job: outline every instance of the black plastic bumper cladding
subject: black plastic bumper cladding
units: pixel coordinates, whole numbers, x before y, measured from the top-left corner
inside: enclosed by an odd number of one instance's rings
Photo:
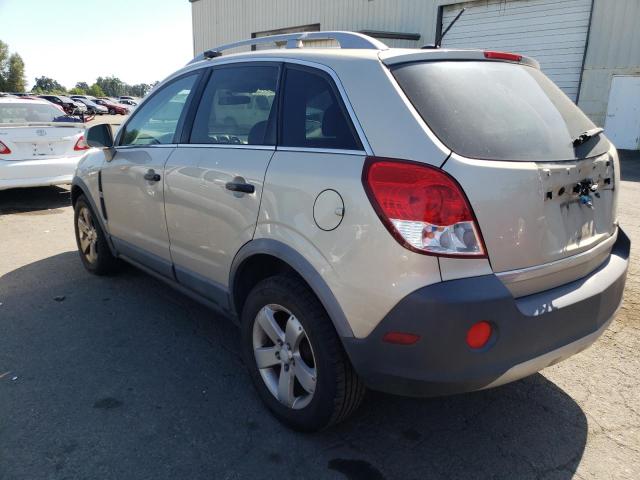
[[[578,340],[598,330],[613,316],[621,302],[625,283],[630,245],[628,238],[621,229],[608,261],[586,277],[554,289],[515,299],[495,274],[443,282],[420,289],[408,295],[391,310],[369,336],[363,339],[343,338],[343,343],[356,370],[370,388],[393,393],[416,396],[442,395],[476,390],[488,385],[512,367]],[[480,320],[490,321],[494,329],[494,336],[482,350],[472,350],[465,342],[467,329]],[[411,332],[422,336],[416,344],[408,346],[385,343],[381,338],[389,331]]]

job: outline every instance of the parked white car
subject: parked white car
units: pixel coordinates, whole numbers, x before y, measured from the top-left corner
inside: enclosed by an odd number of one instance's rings
[[[84,124],[73,121],[47,100],[25,100],[17,98],[4,97],[0,99],[0,190],[21,187],[35,187],[70,183],[79,160],[89,147],[84,140]]]

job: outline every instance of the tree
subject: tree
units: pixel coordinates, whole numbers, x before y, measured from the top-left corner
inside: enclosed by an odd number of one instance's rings
[[[106,96],[105,93],[100,86],[96,83],[95,83],[90,87],[89,87],[86,93],[95,97],[102,97]]]
[[[97,77],[96,84],[102,89],[106,96],[117,97],[122,95],[126,95],[126,89],[127,85],[117,77],[113,76],[109,77]]]
[[[66,91],[64,87],[54,79],[44,76],[35,79],[35,83],[33,89],[34,91],[46,93],[64,92]]]
[[[86,90],[77,87],[73,87],[75,88],[70,89],[68,93],[74,95],[86,95]]]
[[[24,70],[24,62],[19,54],[15,53],[10,56],[5,83],[6,90],[13,92],[25,92],[26,82]]]
[[[79,89],[85,92],[86,93],[89,89],[89,85],[85,82],[77,82],[74,88]]]
[[[6,74],[8,69],[9,59],[9,52],[8,45],[0,40],[0,91],[3,91],[7,90],[6,85]]]
[[[151,85],[143,83],[139,84],[137,84],[129,87],[128,90],[128,94],[132,96],[139,97],[143,97],[150,91],[151,87]]]

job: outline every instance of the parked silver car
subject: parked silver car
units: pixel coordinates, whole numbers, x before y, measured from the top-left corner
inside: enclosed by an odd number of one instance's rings
[[[99,105],[93,101],[85,97],[81,96],[70,96],[74,101],[78,103],[82,103],[86,108],[88,113],[96,115],[97,114],[101,115],[103,114],[107,114],[108,110],[106,106]]]
[[[122,258],[240,322],[244,359],[261,398],[277,417],[298,430],[316,430],[347,418],[361,402],[366,388],[417,396],[451,394],[493,387],[527,376],[586,348],[608,327],[621,303],[631,243],[616,221],[616,202],[620,184],[617,152],[601,131],[540,70],[534,59],[504,52],[432,49],[391,49],[370,37],[348,32],[315,32],[254,39],[209,50],[156,87],[114,136],[109,125],[94,126],[87,132],[88,144],[102,148],[88,153],[78,167],[72,190],[77,240],[82,263],[93,274],[109,274]],[[290,48],[221,55],[227,48],[282,41]],[[305,40],[336,40],[342,48],[301,48]]]

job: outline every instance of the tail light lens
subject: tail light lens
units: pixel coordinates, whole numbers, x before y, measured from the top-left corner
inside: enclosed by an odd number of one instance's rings
[[[485,250],[477,223],[467,199],[458,183],[442,170],[422,164],[398,160],[368,157],[363,173],[363,183],[372,204],[388,230],[403,246],[419,253],[443,256],[464,257],[485,257]]]
[[[0,154],[10,154],[11,152],[11,151],[4,143],[0,141]]]
[[[91,147],[85,142],[84,136],[80,136],[74,146],[74,150],[77,151],[87,150]]]

